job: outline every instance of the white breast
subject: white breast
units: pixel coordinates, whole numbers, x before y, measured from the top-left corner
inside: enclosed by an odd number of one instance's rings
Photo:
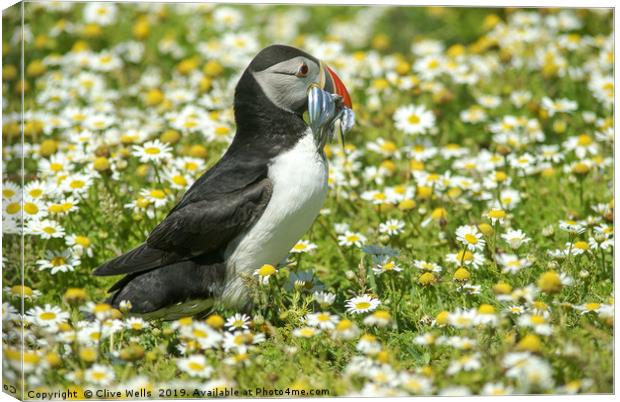
[[[243,282],[239,277],[240,273],[251,273],[264,264],[277,265],[309,228],[323,205],[328,189],[328,168],[326,160],[317,151],[312,134],[309,129],[303,138],[290,150],[274,158],[269,166],[268,175],[273,185],[271,198],[263,214],[252,228],[246,233],[240,236],[228,246],[225,255],[227,259],[227,280],[221,300],[230,307],[242,304],[241,296],[245,294]]]

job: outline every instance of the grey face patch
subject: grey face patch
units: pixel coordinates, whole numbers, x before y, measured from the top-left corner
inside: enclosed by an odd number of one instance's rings
[[[290,112],[297,112],[304,106],[307,101],[307,90],[312,83],[318,83],[320,76],[320,68],[317,63],[305,57],[300,56],[274,65],[262,71],[252,73],[263,91],[269,100],[277,106]],[[299,70],[300,66],[305,63],[308,68],[308,74],[304,77],[299,77],[295,75]]]

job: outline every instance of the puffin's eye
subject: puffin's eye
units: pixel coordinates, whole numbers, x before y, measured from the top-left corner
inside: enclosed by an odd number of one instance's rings
[[[298,77],[305,77],[308,73],[309,69],[306,63],[302,63],[297,72],[295,75]]]

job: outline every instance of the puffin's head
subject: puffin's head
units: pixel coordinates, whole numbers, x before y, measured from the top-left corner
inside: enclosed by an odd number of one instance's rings
[[[346,88],[335,72],[324,63],[312,56],[294,47],[282,45],[272,45],[262,50],[257,54],[248,67],[248,71],[252,74],[266,96],[273,104],[282,109],[302,115],[307,109],[308,89],[313,85],[317,85],[323,90],[341,96],[345,105],[351,108],[351,98]]]

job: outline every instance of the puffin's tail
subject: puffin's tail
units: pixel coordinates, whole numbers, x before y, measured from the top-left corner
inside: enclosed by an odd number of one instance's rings
[[[226,269],[225,264],[219,263],[203,264],[199,261],[187,260],[144,271],[128,274],[111,287],[109,291],[114,293],[105,301],[115,308],[119,308],[122,301],[127,301],[131,304],[130,313],[142,315],[151,318],[173,319],[197,314],[212,306],[214,297],[220,294],[224,282]]]

